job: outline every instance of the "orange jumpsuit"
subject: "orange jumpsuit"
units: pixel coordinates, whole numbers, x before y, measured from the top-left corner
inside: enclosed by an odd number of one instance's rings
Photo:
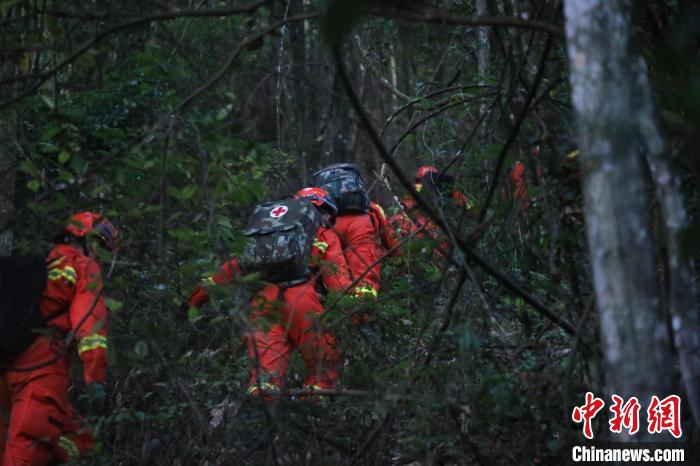
[[[521,161],[517,161],[514,165],[510,173],[509,178],[513,188],[513,197],[520,205],[523,209],[527,209],[529,206],[529,198],[525,178],[525,166]]]
[[[389,221],[393,227],[398,238],[404,238],[412,234],[421,228],[425,227],[423,231],[419,232],[415,236],[419,238],[424,238],[428,237],[433,238],[440,233],[440,228],[424,215],[421,212],[418,208],[417,203],[411,196],[405,196],[402,202],[404,211],[398,213],[391,217]]]
[[[430,219],[422,213],[418,207],[416,200],[407,195],[401,200],[405,211],[397,213],[388,221],[393,227],[398,238],[404,238],[423,228],[423,230],[415,235],[418,238],[439,238],[444,237],[440,228]],[[466,210],[469,215],[474,219],[478,219],[478,212],[469,198],[464,194],[458,191],[454,191],[451,196],[451,200],[455,206]],[[441,242],[435,252],[436,254],[445,255],[449,249],[449,242],[445,240]]]
[[[0,440],[0,449],[5,445],[2,453],[2,466],[46,465],[57,459],[64,462],[89,450],[92,445],[92,434],[87,430],[81,429],[81,419],[68,400],[70,351],[76,348],[83,365],[83,373],[86,384],[105,381],[107,364],[107,326],[108,312],[99,294],[102,284],[99,265],[74,247],[64,244],[55,246],[48,256],[48,280],[40,302],[40,309],[51,336],[39,336],[31,346],[9,364],[10,368],[0,375],[0,386],[8,398],[3,404],[9,405],[9,433],[6,444]],[[69,331],[74,331],[77,344],[73,343],[66,349],[62,344]]]
[[[341,241],[352,279],[362,276],[354,292],[359,295],[369,294],[375,296],[380,287],[381,279],[381,262],[374,264],[377,260],[381,258],[386,250],[391,249],[396,243],[387,220],[381,207],[373,202],[369,213],[345,214],[337,217],[333,230],[337,234]]]
[[[256,391],[259,386],[265,389],[281,388],[292,350],[297,348],[307,368],[307,376],[304,381],[304,386],[319,388],[334,388],[338,381],[338,367],[340,356],[333,333],[318,326],[316,321],[324,311],[316,286],[320,277],[327,289],[342,291],[348,288],[351,282],[339,238],[332,230],[321,227],[317,232],[311,255],[311,263],[314,274],[307,282],[286,288],[270,284],[257,293],[251,302],[252,310],[250,317],[252,322],[276,316],[268,331],[256,330],[242,337],[253,365],[251,372],[249,393]],[[236,280],[241,274],[237,257],[221,266],[220,271],[207,280],[212,284],[225,284]],[[188,301],[191,306],[200,307],[208,298],[205,288],[199,287],[193,291]]]

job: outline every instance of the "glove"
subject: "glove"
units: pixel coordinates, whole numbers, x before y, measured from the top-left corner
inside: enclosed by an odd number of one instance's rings
[[[103,414],[105,406],[106,396],[106,391],[103,384],[95,382],[87,385],[87,394],[89,414],[92,416],[99,416]]]

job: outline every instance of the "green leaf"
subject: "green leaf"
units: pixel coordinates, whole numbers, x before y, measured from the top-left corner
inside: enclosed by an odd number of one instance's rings
[[[180,200],[186,200],[191,199],[198,189],[196,185],[190,184],[179,190],[175,188],[169,188],[168,193],[172,196]]]
[[[39,180],[37,179],[31,179],[27,184],[28,189],[35,192],[38,191],[41,185]]]
[[[59,154],[58,159],[59,163],[64,164],[68,161],[70,160],[71,156],[70,152],[66,151],[67,150],[62,150]]]
[[[52,110],[56,109],[55,108],[55,102],[48,97],[44,95],[42,95],[40,96],[44,103]]]
[[[24,160],[19,164],[19,169],[24,172],[30,174],[32,174],[36,173],[37,169],[36,168],[32,162],[28,160]]]
[[[199,311],[196,307],[192,306],[188,309],[188,318],[190,322],[195,322],[200,319],[201,319],[201,315]]]
[[[123,303],[120,301],[110,298],[105,298],[105,304],[109,310],[113,312],[119,310],[123,307]]]
[[[64,128],[63,126],[50,126],[48,130],[42,134],[41,138],[39,139],[46,141],[51,139],[56,135],[61,132]]]
[[[44,214],[49,212],[51,210],[50,209],[47,205],[43,203],[31,202],[27,202],[27,207],[35,212]]]
[[[182,199],[185,200],[192,198],[192,196],[196,193],[198,189],[196,185],[192,184],[185,186],[181,192]]]

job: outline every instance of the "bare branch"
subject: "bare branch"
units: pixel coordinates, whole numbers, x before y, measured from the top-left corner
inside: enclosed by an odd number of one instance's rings
[[[423,96],[414,99],[400,107],[386,119],[380,135],[383,136],[391,122],[402,112],[412,107],[433,97],[449,92],[472,88],[478,89],[483,88],[489,88],[492,86],[487,86],[476,84],[471,85],[463,85],[453,86],[437,90]],[[429,111],[429,109],[423,108],[418,109],[422,111]]]
[[[414,130],[427,121],[444,112],[450,109],[472,101],[496,95],[494,92],[486,94],[474,96],[455,102],[446,105],[430,113],[416,122],[407,129],[404,132],[397,140],[392,147],[390,151],[391,155],[395,152],[406,137],[410,135]]]

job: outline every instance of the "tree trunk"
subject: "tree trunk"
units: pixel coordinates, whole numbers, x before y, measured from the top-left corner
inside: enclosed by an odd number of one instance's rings
[[[631,29],[630,20],[631,3],[627,0],[568,0],[565,5],[566,29],[573,103],[577,113],[587,232],[607,373],[608,391],[626,398],[636,396],[645,407],[652,395],[665,396],[672,391],[672,358],[670,342],[660,300],[661,293],[651,232],[650,203],[645,185],[643,145],[658,143],[647,139],[650,135],[640,127],[640,119],[653,120],[644,60],[629,49]],[[646,436],[637,434],[634,440],[645,440]]]
[[[0,154],[0,256],[10,255],[12,252],[14,235],[10,226],[14,216],[14,196],[16,176],[16,169],[17,163],[15,151],[10,149],[11,145],[9,135],[10,129],[4,125],[0,129],[0,141],[3,141],[2,147],[5,147]]]
[[[291,87],[292,93],[290,103],[295,114],[294,118],[296,129],[294,149],[300,159],[301,183],[305,186],[310,182],[307,178],[308,172],[307,162],[314,148],[314,137],[312,109],[317,108],[309,77],[309,56],[307,36],[307,24],[303,22],[297,22],[289,25],[289,36],[290,40],[289,47],[292,68],[288,71],[292,78]],[[305,7],[305,0],[295,0],[290,3],[290,16],[303,12]],[[295,105],[294,102],[305,102],[305,105]]]
[[[480,80],[480,84],[485,84],[488,77],[490,77],[490,67],[491,63],[490,56],[490,48],[489,28],[485,27],[481,27],[477,29],[478,42],[477,49],[477,57],[478,69]],[[487,16],[489,13],[487,0],[476,0],[476,10],[477,16]],[[481,142],[484,143],[489,126],[488,122],[484,122],[479,131]],[[481,119],[488,108],[487,100],[483,100],[479,108],[479,115]]]
[[[658,123],[652,118],[653,114],[651,95],[645,89],[649,88],[648,82],[638,90],[644,94],[643,100],[648,106],[647,111],[638,114],[638,123],[645,139],[646,158],[656,190],[656,197],[661,211],[663,238],[666,254],[662,258],[665,262],[664,267],[667,272],[667,307],[670,311],[675,346],[679,357],[680,367],[688,401],[696,424],[700,426],[700,310],[697,305],[697,288],[694,263],[687,250],[683,249],[683,241],[688,233],[689,221],[682,197],[679,178],[674,174],[664,155],[664,145],[658,129]],[[647,80],[645,74],[639,77],[642,84]]]

